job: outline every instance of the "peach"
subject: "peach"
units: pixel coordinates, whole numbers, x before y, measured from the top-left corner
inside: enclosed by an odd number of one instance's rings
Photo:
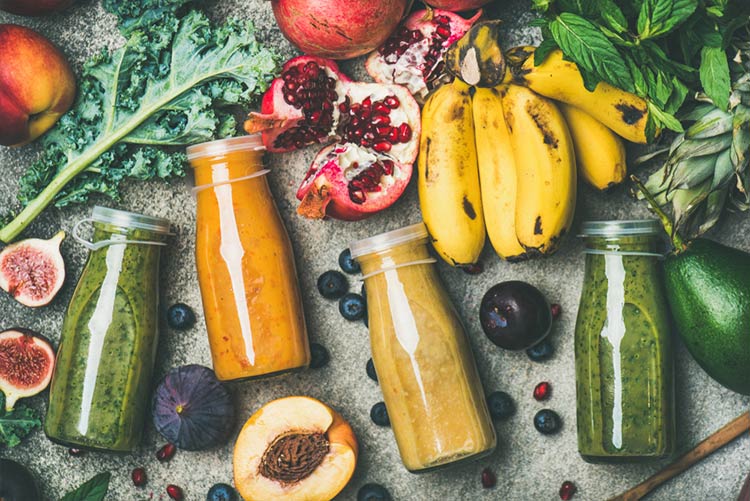
[[[68,110],[73,102],[76,88],[75,77],[62,52],[43,36],[28,28],[12,24],[0,24],[0,145],[23,145],[37,138],[55,124],[62,114]]]
[[[73,0],[0,0],[0,9],[13,14],[28,16],[39,16],[44,15],[64,9],[73,3]]]
[[[289,500],[300,501],[328,501],[334,498],[348,483],[354,471],[358,454],[358,444],[352,428],[342,416],[325,404],[313,398],[302,396],[293,396],[270,401],[249,418],[239,435],[234,448],[234,483],[245,501]]]

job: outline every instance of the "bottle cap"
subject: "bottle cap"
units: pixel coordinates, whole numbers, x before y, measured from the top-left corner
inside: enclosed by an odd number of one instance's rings
[[[244,151],[248,150],[253,151],[264,151],[265,148],[262,141],[262,137],[259,132],[258,134],[254,134],[217,140],[190,146],[186,150],[188,160],[194,160],[198,158],[210,156],[221,156],[231,152]]]
[[[420,222],[412,225],[364,239],[353,243],[349,246],[352,258],[355,258],[376,252],[383,251],[411,241],[428,238],[429,234],[424,223]]]
[[[157,233],[170,234],[170,224],[168,220],[136,213],[125,211],[99,206],[94,206],[90,221],[113,225],[126,228],[141,229]]]
[[[620,220],[598,221],[585,221],[582,225],[579,237],[609,237],[647,235],[657,235],[663,232],[663,228],[657,219],[644,219],[640,220]]]

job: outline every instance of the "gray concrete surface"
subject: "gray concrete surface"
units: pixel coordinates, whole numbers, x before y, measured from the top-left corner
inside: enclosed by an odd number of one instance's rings
[[[439,270],[450,294],[464,318],[487,391],[505,390],[513,396],[519,408],[514,418],[497,425],[500,446],[491,457],[451,470],[415,476],[402,467],[390,429],[376,427],[369,421],[369,407],[382,399],[379,387],[364,374],[369,353],[368,332],[361,323],[349,324],[339,315],[335,304],[322,299],[315,290],[315,280],[322,271],[337,267],[336,257],[350,241],[420,220],[415,186],[392,208],[362,223],[305,221],[296,215],[294,192],[316,149],[270,158],[270,182],[294,244],[311,339],[326,345],[332,354],[328,367],[270,381],[237,384],[232,387],[238,403],[238,425],[269,399],[296,394],[312,395],[333,405],[352,423],[361,444],[361,455],[354,479],[338,498],[351,501],[362,484],[373,481],[386,485],[396,500],[555,500],[561,482],[572,479],[579,488],[576,500],[602,500],[620,492],[656,471],[661,465],[594,466],[584,463],[576,453],[573,332],[582,276],[581,244],[571,238],[554,257],[513,265],[500,262],[488,246],[483,255],[484,273],[474,277],[441,264]],[[165,487],[169,482],[183,486],[188,501],[203,500],[211,484],[231,481],[232,442],[221,448],[201,453],[179,452],[169,464],[158,464],[153,454],[164,442],[150,425],[138,452],[120,457],[94,453],[76,459],[63,448],[51,444],[40,431],[15,449],[0,452],[29,466],[36,473],[49,499],[58,500],[63,493],[104,469],[114,473],[108,501],[166,500]],[[164,255],[161,284],[163,306],[179,301],[191,304],[199,315],[199,325],[187,332],[171,331],[162,323],[157,375],[185,362],[210,365],[210,361],[192,253],[194,238],[194,202],[189,192],[190,180],[171,183],[131,183],[121,203],[99,200],[104,204],[165,217],[173,222],[176,235]],[[482,293],[497,281],[521,279],[535,284],[564,309],[553,335],[557,356],[545,363],[531,363],[523,353],[510,353],[494,347],[481,332],[477,312]],[[748,408],[749,399],[729,392],[707,377],[678,343],[676,380],[679,424],[679,449],[685,450]],[[749,439],[745,436],[656,491],[649,500],[735,500],[750,465]],[[113,21],[94,0],[84,0],[62,15],[30,20],[0,13],[0,22],[14,22],[36,28],[62,47],[77,67],[92,53],[119,44]],[[52,305],[36,311],[24,307],[0,294],[0,327],[23,326],[37,330],[57,342],[64,312],[85,259],[85,250],[70,239],[62,245],[69,273],[64,289]],[[217,0],[206,3],[217,20],[229,15],[254,19],[268,41],[288,56],[295,53],[275,27],[269,2],[261,0]],[[634,218],[648,215],[644,205],[630,199],[624,189],[604,195],[582,187],[577,212],[577,223],[586,218]],[[39,151],[34,145],[21,149],[0,148],[0,210],[13,206],[18,177]],[[506,43],[533,42],[533,32],[522,27],[530,18],[526,0],[505,0],[492,8],[504,20]],[[91,210],[89,206],[49,210],[25,232],[27,236],[49,237],[60,227],[70,230],[73,223]],[[724,242],[750,251],[750,220],[746,214],[728,215],[713,236]],[[560,435],[544,437],[534,430],[531,418],[542,406],[557,410],[565,422]],[[543,405],[532,399],[532,388],[543,379],[553,384],[552,399]],[[145,467],[150,481],[145,488],[135,489],[130,480],[130,470],[137,466]],[[489,466],[497,473],[498,485],[492,490],[481,489],[480,471]],[[29,401],[35,408],[46,409],[45,393]],[[361,61],[343,65],[351,72],[361,71]]]

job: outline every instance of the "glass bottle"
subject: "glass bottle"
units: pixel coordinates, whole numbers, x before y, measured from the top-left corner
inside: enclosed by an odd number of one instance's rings
[[[78,223],[73,231],[74,237],[91,250],[88,259],[66,312],[51,387],[44,431],[51,440],[69,446],[107,451],[128,452],[139,444],[150,401],[151,382],[158,337],[158,284],[160,252],[169,232],[169,222],[163,219],[96,206],[91,217]],[[92,222],[94,229],[93,243],[84,240],[77,235],[78,226]]]
[[[425,225],[420,223],[354,243],[350,247],[353,256],[360,264],[365,277],[372,355],[392,427],[404,465],[410,472],[420,472],[488,454],[496,447],[496,435],[487,407],[484,393],[470,345],[458,315],[441,283],[428,250],[428,234]]]
[[[661,228],[657,220],[591,221],[583,224],[586,257],[585,276],[576,325],[575,341],[578,447],[583,458],[590,462],[624,462],[663,458],[674,452],[675,434],[673,356],[667,305],[663,289],[660,260],[664,251]]]
[[[195,173],[197,207],[196,264],[214,369],[219,380],[233,380],[270,376],[308,367],[310,360],[309,344],[291,243],[269,188],[263,163],[264,149],[259,134],[204,143],[188,148],[188,157]]]

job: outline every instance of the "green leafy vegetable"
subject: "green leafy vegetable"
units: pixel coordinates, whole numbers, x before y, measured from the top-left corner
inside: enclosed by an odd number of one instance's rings
[[[726,55],[724,50],[719,47],[707,47],[702,48],[701,54],[700,75],[700,81],[707,96],[721,109],[726,110],[729,104],[729,96],[731,91],[730,74],[729,66]]]
[[[111,473],[107,472],[98,474],[88,481],[81,485],[76,489],[66,494],[60,501],[103,501],[107,493],[111,477]]]
[[[0,391],[0,446],[4,446],[10,448],[14,447],[21,443],[22,439],[41,426],[41,422],[39,412],[34,409],[25,406],[21,404],[17,404],[13,410],[9,412],[5,412],[5,395]]]
[[[237,125],[232,112],[232,106],[248,104],[266,89],[277,70],[277,57],[256,40],[251,23],[232,20],[214,27],[203,13],[192,10],[178,18],[189,4],[188,0],[147,0],[136,2],[104,1],[104,6],[119,18],[121,31],[128,37],[124,46],[112,53],[102,53],[85,64],[76,103],[42,139],[44,152],[22,178],[19,199],[26,206],[15,219],[0,230],[0,241],[12,241],[50,202],[60,206],[87,201],[91,193],[101,193],[118,200],[120,183],[126,179],[170,178],[184,175],[185,154],[166,151],[163,146],[182,146],[233,135]]]

